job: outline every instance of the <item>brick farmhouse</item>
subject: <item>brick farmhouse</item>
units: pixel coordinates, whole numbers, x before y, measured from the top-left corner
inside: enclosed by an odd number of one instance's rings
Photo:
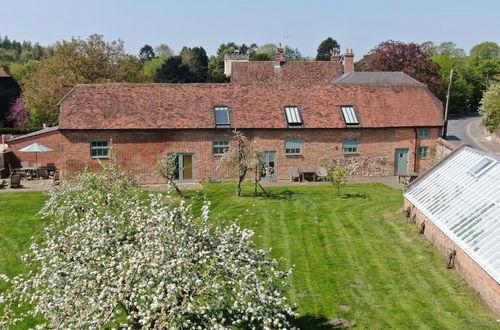
[[[287,62],[279,50],[276,61],[260,62],[236,61],[226,61],[230,67],[231,82],[222,84],[209,83],[187,84],[144,84],[116,83],[75,86],[60,102],[59,125],[7,141],[18,161],[34,162],[34,154],[20,153],[20,149],[36,141],[55,150],[38,155],[39,162],[55,164],[65,175],[89,168],[93,170],[99,168],[99,162],[108,158],[110,147],[118,162],[145,183],[162,182],[154,171],[157,155],[172,152],[179,154],[179,180],[186,182],[228,177],[216,169],[220,156],[231,143],[231,131],[236,128],[250,138],[255,138],[264,153],[263,162],[275,170],[263,176],[264,180],[289,180],[289,168],[318,167],[328,161],[349,167],[352,176],[393,175],[398,172],[424,171],[432,164],[430,159],[443,123],[442,106],[439,100],[422,84],[401,72],[353,72],[353,53],[349,50],[342,65],[337,52],[332,55],[332,61],[318,62],[311,61]]]

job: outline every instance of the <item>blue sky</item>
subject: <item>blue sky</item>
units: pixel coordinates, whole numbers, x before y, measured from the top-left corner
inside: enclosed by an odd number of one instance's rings
[[[430,40],[434,42],[453,41],[468,52],[473,45],[483,41],[500,42],[500,0],[421,0],[413,1],[399,0],[352,0],[266,1],[208,0],[202,1],[186,0],[182,1],[138,0],[20,0],[16,1],[1,1],[0,35],[19,40],[37,41],[46,45],[74,36],[85,37],[94,33],[103,34],[106,40],[123,39],[127,51],[136,54],[145,42],[154,46],[164,42],[178,52],[182,46],[203,46],[209,54],[215,53],[219,44],[229,41],[263,44],[280,42],[298,48],[304,55],[315,56],[318,44],[330,35],[338,40],[342,48],[352,48],[358,58],[382,41],[390,39],[408,42],[422,42]]]

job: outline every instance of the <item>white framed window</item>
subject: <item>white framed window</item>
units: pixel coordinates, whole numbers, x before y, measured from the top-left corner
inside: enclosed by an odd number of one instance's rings
[[[303,139],[299,138],[289,138],[285,139],[285,155],[298,155],[302,154],[302,151]]]

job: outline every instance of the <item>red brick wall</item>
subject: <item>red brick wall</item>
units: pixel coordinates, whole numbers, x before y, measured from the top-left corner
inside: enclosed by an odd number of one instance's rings
[[[412,216],[416,214],[416,222],[419,227],[421,223],[425,221],[425,235],[436,247],[443,255],[448,255],[452,249],[456,251],[455,264],[455,268],[472,288],[480,294],[485,301],[495,312],[500,313],[500,285],[464,252],[445,234],[417,208],[405,199],[404,206],[405,210],[410,206]]]
[[[288,167],[320,166],[330,159],[348,161],[361,168],[353,172],[354,175],[394,175],[394,148],[406,148],[410,149],[409,170],[413,172],[415,139],[415,132],[413,128],[398,128],[396,129],[334,129],[314,130],[309,129],[267,130],[244,131],[245,135],[250,138],[257,136],[259,145],[264,150],[277,152],[278,179],[289,179]],[[98,160],[90,159],[89,139],[112,139],[113,149],[119,163],[134,174],[140,177],[142,183],[162,182],[154,173],[156,155],[168,152],[186,152],[195,154],[195,180],[200,181],[209,177],[226,178],[224,174],[216,170],[219,157],[212,155],[212,140],[218,138],[231,138],[228,130],[215,129],[211,130],[89,130],[82,131],[72,130],[61,130],[61,156],[58,162],[63,170],[67,172],[81,171],[86,167],[98,169]],[[284,140],[289,137],[304,138],[303,154],[299,156],[284,156]],[[359,156],[343,156],[342,151],[342,141],[344,137],[360,137]],[[433,127],[431,139],[419,142],[433,147],[439,129]],[[374,159],[382,160],[379,168],[369,168],[363,165]]]
[[[50,152],[38,153],[36,156],[37,162],[44,166],[48,163],[52,163],[56,164],[56,167],[59,167],[63,149],[64,139],[59,131],[52,131],[50,132],[44,133],[24,138],[20,138],[10,141],[6,141],[15,156],[15,159],[12,165],[16,167],[20,166],[20,161],[28,161],[30,166],[33,166],[35,162],[35,153],[20,152],[19,150],[35,142],[37,142],[54,150]]]

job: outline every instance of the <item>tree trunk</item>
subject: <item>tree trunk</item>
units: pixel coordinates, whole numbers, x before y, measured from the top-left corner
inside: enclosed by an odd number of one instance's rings
[[[241,184],[244,178],[244,175],[240,175],[239,178],[236,190],[236,194],[239,198],[241,195]]]

